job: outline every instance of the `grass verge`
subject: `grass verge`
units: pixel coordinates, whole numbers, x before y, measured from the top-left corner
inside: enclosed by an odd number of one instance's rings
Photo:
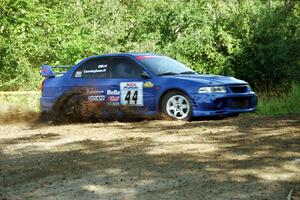
[[[257,108],[257,112],[258,114],[267,115],[279,115],[296,114],[300,114],[300,85],[298,85],[294,84],[290,93],[284,96],[280,97],[269,97],[263,96],[259,98],[259,103]]]
[[[38,92],[0,92],[0,111],[2,111],[11,108],[19,108],[27,110],[35,111],[39,111],[39,103],[40,93]]]

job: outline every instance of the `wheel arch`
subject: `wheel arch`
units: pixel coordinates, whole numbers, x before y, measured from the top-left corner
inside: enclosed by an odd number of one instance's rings
[[[165,95],[169,93],[169,92],[176,91],[180,92],[184,94],[190,98],[190,94],[189,96],[188,93],[185,91],[181,89],[175,88],[171,88],[169,89],[168,89],[161,94],[159,98],[158,105],[158,112],[162,111],[161,110],[161,104],[163,99]]]
[[[83,88],[81,89],[76,89],[78,90],[74,89],[65,91],[59,96],[58,96],[53,105],[53,109],[55,110],[56,109],[60,109],[61,107],[62,106],[68,101],[72,98],[79,95],[83,95],[86,94],[87,90]]]

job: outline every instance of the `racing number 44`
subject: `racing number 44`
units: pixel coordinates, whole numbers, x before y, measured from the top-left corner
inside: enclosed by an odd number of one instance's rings
[[[139,106],[143,106],[143,82],[121,82],[120,86],[121,94],[121,105]]]
[[[134,92],[131,99],[131,91],[128,91],[125,97],[125,99],[128,103],[129,104],[137,104],[138,96],[138,91],[134,91]],[[134,103],[132,103],[133,100]]]

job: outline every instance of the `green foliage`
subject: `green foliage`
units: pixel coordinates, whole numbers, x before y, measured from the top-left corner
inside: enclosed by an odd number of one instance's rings
[[[290,93],[281,97],[277,97],[261,96],[259,101],[258,108],[258,112],[259,114],[268,115],[273,115],[294,114],[300,114],[300,100],[299,102],[300,96],[300,86],[298,85],[293,85]]]
[[[257,90],[265,92],[280,93],[284,91],[288,91],[291,86],[292,81],[296,79],[295,73],[299,70],[300,46],[300,31],[298,22],[299,18],[295,16],[295,12],[287,12],[281,8],[278,8],[271,12],[263,8],[260,13],[250,15],[250,19],[249,33],[251,33],[247,39],[241,43],[241,50],[239,54],[237,54],[234,60],[235,63],[233,68],[237,76],[252,83],[252,86]],[[241,39],[244,36],[240,35]]]
[[[59,65],[70,65],[83,58],[98,54],[120,52],[156,52],[168,55],[181,61],[201,73],[212,73],[230,75],[247,80],[255,90],[271,92],[277,94],[282,91],[288,91],[292,81],[300,81],[300,23],[300,9],[297,1],[290,1],[289,5],[281,1],[274,1],[271,10],[267,1],[235,0],[151,0],[113,0],[109,1],[101,0],[55,0],[51,1],[43,0],[0,0],[0,90],[26,90],[37,89],[40,83],[39,68],[42,64]]]

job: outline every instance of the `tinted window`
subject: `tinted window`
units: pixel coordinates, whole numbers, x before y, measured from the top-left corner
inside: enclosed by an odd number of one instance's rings
[[[107,58],[93,58],[85,62],[77,69],[73,75],[73,77],[80,78],[102,78],[107,77],[109,64],[109,59]]]
[[[165,56],[139,56],[137,59],[141,61],[147,68],[155,74],[158,75],[166,73],[172,73],[177,74],[185,72],[193,72],[193,70],[181,63],[175,60]]]
[[[113,58],[113,60],[111,70],[111,77],[114,78],[140,78],[143,71],[143,70],[139,65],[129,58],[124,57],[120,58],[122,57],[118,58]]]

